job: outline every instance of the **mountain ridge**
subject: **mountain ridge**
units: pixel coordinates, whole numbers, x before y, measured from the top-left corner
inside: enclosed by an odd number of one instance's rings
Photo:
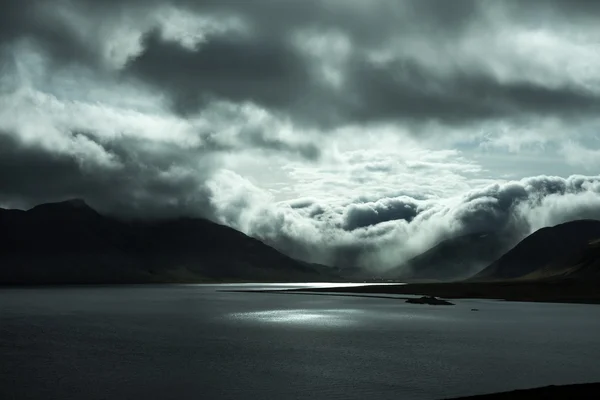
[[[412,281],[450,281],[464,279],[469,277],[494,261],[514,245],[514,241],[510,240],[498,232],[480,232],[458,236],[443,240],[422,253],[385,272],[384,277],[390,279]]]
[[[41,204],[26,211],[0,209],[0,284],[57,283],[127,283],[197,281],[307,281],[333,278],[326,269],[290,258],[265,244],[236,230],[205,219],[186,217],[148,221],[124,221],[98,213],[80,198],[65,201]]]
[[[572,259],[585,249],[591,241],[600,239],[600,221],[588,219],[567,222],[551,227],[542,228],[529,235],[509,251],[480,272],[474,275],[470,280],[497,280],[522,278],[544,268],[548,268],[553,265],[560,265],[564,267],[572,263]]]

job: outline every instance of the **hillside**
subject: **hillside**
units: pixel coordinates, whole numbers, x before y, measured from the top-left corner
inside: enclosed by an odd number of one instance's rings
[[[332,279],[323,269],[318,271],[317,267],[288,257],[261,242],[233,229],[200,218],[181,218],[157,221],[126,222],[99,214],[80,199],[40,205],[28,211],[0,209],[0,284],[167,282],[232,281],[298,281]]]
[[[429,250],[390,270],[385,273],[384,278],[389,279],[412,281],[446,281],[462,279],[469,277],[494,261],[507,251],[514,243],[504,236],[493,233],[477,233],[444,240]]]
[[[540,229],[527,237],[511,250],[472,278],[472,280],[499,280],[519,278],[533,275],[537,270],[541,277],[544,271],[558,271],[566,267],[582,262],[587,266],[592,265],[589,260],[585,261],[579,257],[593,257],[593,252],[586,252],[590,242],[600,238],[600,221],[592,220],[578,220],[547,228]]]
[[[521,278],[529,280],[552,279],[584,280],[600,280],[600,240],[593,240],[585,248],[570,258],[558,263],[552,263],[529,274]]]

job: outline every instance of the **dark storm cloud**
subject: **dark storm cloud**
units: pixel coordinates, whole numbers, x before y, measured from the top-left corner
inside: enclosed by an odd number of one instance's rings
[[[49,2],[38,0],[3,0],[0,4],[0,51],[4,51],[3,57],[7,57],[9,53],[15,51],[10,45],[19,40],[26,40],[37,46],[38,50],[48,55],[48,61],[52,62],[56,68],[66,64],[81,64],[94,68],[100,61],[98,49],[90,47],[72,25],[68,25],[55,11],[62,6],[68,6],[73,4],[63,0],[55,1],[51,6]],[[94,15],[99,19],[105,18],[109,22],[113,13],[119,10],[113,9],[106,13],[98,12],[103,10],[98,9]],[[84,7],[88,3],[80,3],[76,11],[85,12]]]
[[[341,124],[387,120],[403,120],[415,122],[434,120],[451,123],[465,123],[479,120],[527,115],[562,115],[566,117],[597,112],[600,108],[599,95],[565,83],[551,88],[536,82],[501,82],[488,71],[475,67],[440,73],[439,65],[428,65],[407,55],[377,65],[364,57],[364,48],[352,54],[344,67],[347,83],[342,91],[337,92],[324,87],[309,70],[309,59],[290,44],[289,33],[290,29],[331,24],[349,36],[358,45],[370,42],[371,36],[363,31],[360,24],[350,26],[335,18],[304,13],[279,15],[280,7],[264,8],[264,16],[240,6],[238,11],[248,20],[261,25],[258,34],[211,38],[194,50],[186,49],[175,43],[162,40],[157,33],[147,35],[144,52],[127,67],[130,72],[172,94],[176,110],[188,112],[200,109],[203,103],[215,98],[236,101],[253,101],[272,110],[283,110],[305,123]],[[448,35],[458,37],[470,26],[477,22],[479,7],[471,2],[452,2],[452,6],[440,6],[439,2],[410,3],[410,7],[396,8],[383,1],[384,9],[390,8],[401,19],[411,15],[430,30],[421,27],[415,35],[413,27],[396,27],[398,32],[388,31],[390,35],[409,33],[433,42],[438,40],[447,41]],[[393,27],[387,16],[379,15],[384,24],[378,24],[378,35]],[[289,21],[288,25],[264,20],[266,15]],[[302,16],[316,18],[312,20],[301,20]]]
[[[600,106],[599,94],[567,82],[551,85],[527,80],[501,81],[482,63],[456,65],[454,57],[460,59],[462,50],[453,46],[465,38],[484,35],[490,27],[487,9],[500,9],[514,19],[513,24],[535,27],[540,15],[545,15],[544,24],[563,26],[574,21],[584,24],[597,9],[595,2],[578,1],[574,2],[550,1],[533,5],[524,1],[492,2],[462,1],[380,1],[368,7],[360,1],[211,1],[174,1],[167,3],[133,0],[119,2],[87,0],[76,2],[58,1],[52,9],[46,2],[7,0],[0,5],[0,37],[5,43],[23,36],[35,42],[56,62],[78,62],[88,65],[98,64],[99,50],[82,38],[78,30],[64,23],[56,10],[68,8],[93,23],[81,29],[93,29],[115,23],[122,14],[147,16],[160,5],[170,4],[188,13],[212,17],[232,16],[240,18],[249,28],[248,32],[227,32],[211,34],[194,49],[186,48],[175,41],[161,36],[160,27],[155,26],[145,33],[141,53],[133,57],[125,68],[124,75],[144,81],[170,97],[175,110],[185,114],[197,112],[213,100],[251,101],[275,112],[281,112],[304,124],[341,125],[353,122],[402,121],[415,124],[432,120],[456,124],[489,119],[552,115],[567,118],[598,113]],[[293,42],[292,35],[303,30],[314,30],[318,35],[339,32],[349,38],[352,52],[341,67],[345,82],[341,89],[332,89],[320,81],[311,65],[322,63],[301,52]],[[447,59],[424,61],[409,53],[399,54],[384,62],[374,63],[366,54],[394,39],[404,37],[422,41]],[[481,61],[495,51],[494,47],[479,49]],[[511,63],[510,54],[502,62]]]
[[[300,199],[295,199],[287,203],[288,204],[289,204],[292,209],[301,209],[308,208],[312,206],[316,203],[316,200],[311,198],[298,198]]]
[[[120,163],[118,167],[82,164],[82,159],[76,155],[52,152],[39,146],[26,145],[9,133],[0,131],[0,201],[26,208],[47,201],[56,201],[72,198],[83,198],[101,211],[129,217],[160,217],[179,215],[198,215],[212,217],[207,198],[208,194],[203,184],[205,178],[195,170],[177,174],[168,174],[174,162],[181,166],[190,165],[193,158],[187,153],[188,163],[181,149],[170,149],[165,145],[159,153],[146,152],[139,149],[134,153],[135,146],[124,147],[122,143],[118,145],[106,146],[106,151],[111,151]],[[203,161],[208,169],[210,162],[208,158]]]
[[[272,108],[285,107],[299,98],[309,77],[303,60],[289,48],[276,41],[253,39],[239,35],[215,38],[198,49],[188,49],[175,42],[162,39],[159,33],[155,31],[146,35],[142,46],[146,49],[127,66],[128,72],[149,82],[161,89],[166,89],[173,96],[175,108],[182,112],[196,112],[206,103],[216,99],[223,99],[236,102],[251,101]]]
[[[319,158],[321,151],[317,145],[310,143],[291,144],[279,139],[269,138],[262,131],[254,130],[253,132],[243,133],[242,140],[251,147],[267,150],[272,150],[283,153],[294,153],[299,155],[308,160],[314,161]]]
[[[245,149],[258,149],[266,151],[273,151],[298,155],[307,160],[314,161],[320,157],[321,151],[318,146],[310,142],[300,143],[289,142],[276,138],[270,137],[266,131],[269,128],[259,127],[242,127],[238,135],[238,140],[236,144],[229,143],[225,143],[218,138],[218,133],[198,134],[204,141],[203,151],[220,152],[242,151]]]
[[[408,222],[412,221],[419,214],[419,206],[415,203],[413,199],[405,198],[389,198],[373,203],[353,204],[347,208],[344,216],[343,225],[344,229],[353,230],[378,224],[382,222],[397,220],[404,220]]]
[[[358,121],[395,120],[402,119],[415,122],[432,119],[450,123],[461,123],[499,118],[509,118],[530,115],[560,115],[569,116],[587,114],[600,111],[600,96],[574,87],[547,88],[542,85],[529,82],[515,83],[500,83],[493,77],[478,71],[461,71],[442,77],[411,60],[400,60],[381,66],[374,65],[365,62],[357,63],[351,77],[353,92],[359,93],[357,104],[347,104],[348,110],[347,119]]]
[[[504,2],[504,6],[516,15],[524,19],[537,19],[539,24],[548,23],[552,23],[557,20],[565,20],[569,23],[573,23],[591,21],[596,21],[597,17],[600,12],[600,3],[593,0],[544,0],[541,2],[532,2],[528,0],[512,0]]]

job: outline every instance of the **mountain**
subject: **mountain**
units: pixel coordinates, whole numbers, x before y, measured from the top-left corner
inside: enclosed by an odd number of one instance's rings
[[[43,204],[26,211],[0,209],[0,284],[107,283],[229,281],[306,281],[332,279],[326,269],[290,258],[259,241],[231,228],[198,218],[180,218],[164,220],[127,222],[100,214],[81,200],[71,200],[63,202]]]
[[[474,280],[498,280],[518,278],[533,274],[537,271],[542,275],[546,271],[559,270],[573,264],[574,260],[584,261],[583,257],[590,257],[594,254],[592,250],[588,250],[591,242],[600,238],[600,221],[592,220],[578,220],[547,228],[540,229],[527,237],[511,250],[472,278]]]
[[[552,263],[522,277],[525,280],[546,280],[567,279],[573,281],[596,281],[600,280],[600,240],[595,240],[588,243],[586,247],[573,256],[558,263]]]
[[[508,237],[495,233],[478,233],[456,237],[442,241],[432,248],[383,274],[385,279],[390,279],[410,281],[447,281],[467,278],[491,263],[507,251],[514,243]]]

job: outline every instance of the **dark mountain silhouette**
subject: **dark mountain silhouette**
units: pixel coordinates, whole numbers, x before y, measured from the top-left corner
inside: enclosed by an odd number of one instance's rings
[[[571,281],[576,280],[588,280],[595,281],[600,280],[600,240],[595,240],[588,243],[586,247],[571,257],[557,263],[552,263],[541,268],[523,277],[524,280],[548,280],[567,279]]]
[[[595,254],[594,249],[590,249],[590,242],[600,238],[600,221],[592,220],[578,220],[547,228],[540,229],[527,237],[511,250],[472,278],[472,280],[498,280],[520,278],[538,272],[539,277],[552,271],[562,270],[569,266],[578,265],[582,263],[587,266],[594,265],[592,261]]]
[[[233,229],[199,218],[182,218],[154,221],[124,221],[99,214],[82,200],[71,200],[63,202],[43,204],[26,211],[0,209],[0,283],[6,284],[166,282],[229,281],[298,281],[332,279],[326,268],[292,259],[259,241]]]
[[[445,281],[463,279],[471,276],[497,259],[514,245],[512,239],[497,233],[477,233],[453,238],[443,241],[427,251],[388,271],[384,274],[384,278],[408,281]]]

